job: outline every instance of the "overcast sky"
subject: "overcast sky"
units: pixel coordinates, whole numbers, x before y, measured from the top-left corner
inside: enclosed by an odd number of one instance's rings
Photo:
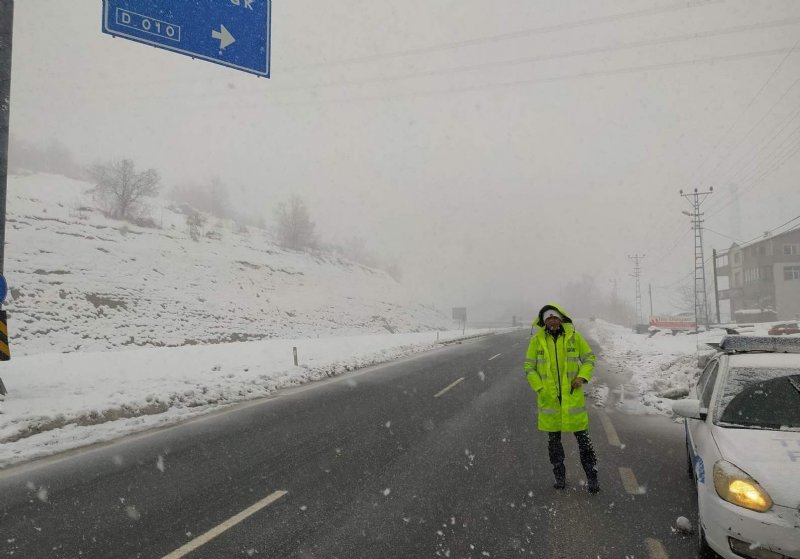
[[[591,274],[607,290],[616,279],[620,295],[634,301],[633,264],[628,255],[642,254],[642,289],[652,282],[656,310],[665,310],[673,286],[692,275],[694,256],[689,220],[682,212],[691,208],[678,189],[716,189],[706,202],[706,248],[726,249],[734,239],[746,241],[799,215],[800,134],[800,2],[793,0],[660,1],[650,0],[511,0],[489,4],[485,0],[275,1],[272,7],[272,76],[266,79],[101,33],[100,0],[17,0],[15,7],[10,134],[29,143],[58,139],[83,162],[130,157],[141,167],[159,169],[166,185],[218,176],[228,185],[235,205],[271,217],[274,204],[294,193],[303,197],[323,239],[341,242],[358,235],[374,250],[398,262],[408,283],[437,304],[478,306],[490,299],[542,303],[559,296],[559,283]]]

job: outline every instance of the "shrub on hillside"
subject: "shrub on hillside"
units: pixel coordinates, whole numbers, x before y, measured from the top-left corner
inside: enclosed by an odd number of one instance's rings
[[[315,225],[311,220],[304,202],[299,196],[292,196],[287,204],[283,203],[279,204],[275,211],[277,222],[277,229],[276,233],[279,245],[294,250],[302,250],[314,248],[318,242],[314,230]]]
[[[96,164],[90,169],[89,173],[96,185],[94,193],[97,202],[106,215],[113,218],[131,221],[147,217],[147,209],[143,198],[155,196],[159,190],[159,175],[153,168],[137,173],[133,160],[123,159],[118,161],[102,164]]]

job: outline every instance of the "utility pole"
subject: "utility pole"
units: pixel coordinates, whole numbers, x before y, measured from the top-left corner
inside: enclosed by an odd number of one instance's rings
[[[719,325],[721,322],[720,314],[719,293],[718,285],[717,266],[717,253],[716,249],[712,249],[713,270],[714,290],[716,310],[716,323]]]
[[[706,284],[702,234],[703,214],[700,210],[701,205],[709,195],[713,193],[713,186],[706,192],[699,192],[696,187],[692,193],[685,194],[681,189],[680,194],[689,201],[693,209],[693,213],[682,212],[692,218],[692,227],[694,231],[695,249],[695,265],[694,272],[695,280],[694,291],[695,313],[695,321],[698,328],[701,323],[707,328],[709,327],[708,307],[706,293]]]
[[[640,262],[646,256],[637,254],[632,256],[628,254],[628,256],[634,263],[634,272],[631,276],[635,278],[635,294],[636,298],[635,303],[637,324],[642,324],[642,306],[640,284],[641,269]]]
[[[8,149],[10,110],[10,94],[14,0],[1,0],[0,5],[0,283],[2,283],[2,296],[0,296],[0,361],[6,361],[10,359],[6,312],[2,308],[2,303],[5,298],[6,283],[3,274],[5,238],[6,200],[8,161]],[[0,396],[5,396],[7,392],[1,378],[0,381]]]
[[[653,309],[652,290],[652,286],[650,283],[648,286],[649,293],[650,311],[650,317],[654,316],[653,315]]]

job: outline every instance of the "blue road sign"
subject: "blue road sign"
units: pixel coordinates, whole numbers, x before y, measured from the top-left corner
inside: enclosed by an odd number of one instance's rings
[[[0,275],[0,304],[1,304],[5,301],[7,294],[7,282],[5,278],[1,273]]]
[[[269,77],[271,0],[103,0],[103,32],[223,65],[265,77]]]

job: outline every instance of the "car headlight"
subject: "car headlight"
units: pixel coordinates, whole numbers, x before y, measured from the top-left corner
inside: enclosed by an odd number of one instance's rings
[[[723,499],[735,505],[759,512],[766,512],[772,508],[773,502],[769,495],[755,480],[739,468],[724,460],[720,460],[715,463],[713,470],[714,485],[718,495]]]

